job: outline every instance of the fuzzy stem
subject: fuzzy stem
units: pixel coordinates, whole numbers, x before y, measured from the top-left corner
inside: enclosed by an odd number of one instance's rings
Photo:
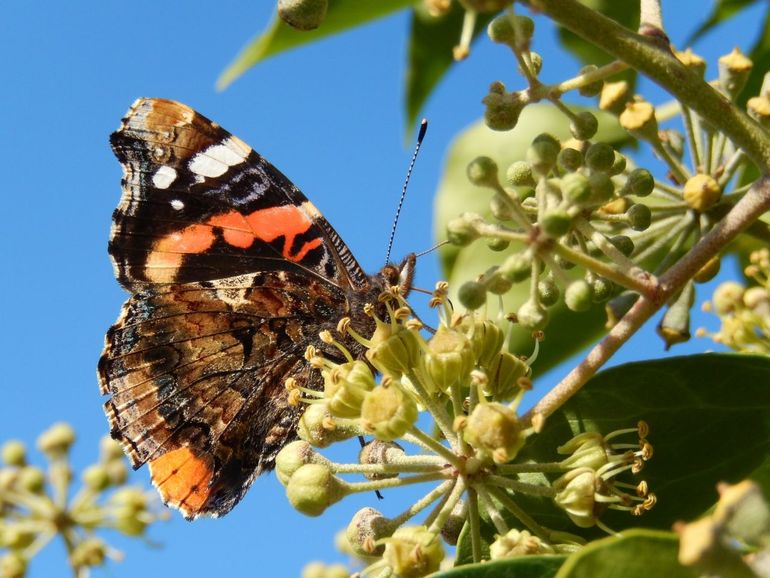
[[[527,483],[501,476],[491,475],[487,479],[488,483],[497,486],[512,490],[515,492],[528,495],[544,497],[553,497],[555,493],[553,489],[549,486],[539,485]]]
[[[369,492],[387,488],[400,487],[413,484],[429,482],[443,479],[447,476],[437,473],[426,473],[407,477],[391,478],[380,480],[376,480],[361,482],[346,483],[347,490],[352,493]]]
[[[508,494],[504,489],[493,487],[486,487],[487,491],[496,499],[534,534],[544,540],[548,540],[548,532],[521,508]]]
[[[448,448],[415,426],[414,426],[403,436],[405,440],[413,443],[417,443],[425,448],[438,454],[445,459],[449,463],[458,468],[461,466],[457,456]]]
[[[454,486],[429,527],[429,531],[435,534],[439,533],[448,519],[451,513],[461,498],[466,488],[466,484],[464,479],[460,477],[456,479]]]
[[[483,506],[486,511],[496,530],[499,535],[504,535],[508,532],[509,528],[496,505],[484,488],[480,486],[477,489],[478,494]]]
[[[419,500],[413,504],[401,514],[390,520],[393,528],[394,529],[400,526],[416,515],[439,498],[445,495],[454,487],[456,480],[446,480],[441,484],[429,492]]]
[[[478,503],[478,496],[476,490],[472,487],[468,487],[468,505],[469,509],[468,516],[468,522],[470,526],[471,542],[473,563],[477,563],[481,562],[481,542],[480,519]]]

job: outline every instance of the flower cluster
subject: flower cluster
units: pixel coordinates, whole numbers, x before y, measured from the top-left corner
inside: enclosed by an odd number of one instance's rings
[[[562,140],[545,133],[533,139],[524,159],[502,168],[490,157],[478,157],[467,166],[469,181],[490,191],[488,216],[468,212],[447,223],[448,242],[461,247],[483,238],[491,250],[501,251],[500,263],[459,288],[458,298],[469,309],[481,308],[491,296],[506,294],[516,283],[529,283],[529,296],[515,311],[519,323],[530,329],[543,329],[549,321],[549,309],[561,301],[572,311],[583,311],[604,302],[610,327],[626,313],[641,294],[654,299],[658,287],[657,275],[664,273],[691,246],[710,231],[721,217],[752,185],[742,183],[741,175],[751,165],[743,151],[686,107],[656,106],[632,92],[626,81],[610,82],[610,77],[627,68],[622,62],[584,68],[577,76],[557,84],[545,84],[538,79],[542,58],[529,49],[535,22],[509,10],[493,19],[488,28],[489,38],[512,49],[528,87],[511,93],[500,81],[493,82],[484,100],[486,125],[493,130],[513,130],[525,106],[544,100],[552,102],[568,121],[571,138]],[[648,145],[665,166],[665,178],[657,178],[648,169],[638,167],[607,143],[595,140],[598,119],[588,111],[576,112],[560,100],[570,90],[598,98],[599,108],[615,115],[620,126],[633,138]],[[719,272],[720,258],[715,255],[671,302],[658,330],[667,347],[690,338],[689,324],[695,283],[708,281]],[[719,78],[713,82],[726,97],[734,101],[744,85],[753,64],[737,50],[719,59]],[[770,75],[760,95],[749,100],[749,113],[762,124],[770,123]],[[705,62],[689,50],[676,54],[680,61],[697,74],[705,73]]]
[[[90,568],[104,565],[107,559],[120,560],[120,552],[110,547],[96,532],[103,529],[114,529],[126,536],[141,537],[149,525],[165,517],[165,513],[155,509],[153,496],[136,487],[126,485],[128,470],[122,450],[116,442],[108,438],[102,440],[99,461],[83,470],[81,488],[71,496],[73,473],[68,457],[69,451],[75,440],[75,432],[67,423],[57,423],[41,434],[36,444],[48,462],[46,471],[28,462],[26,444],[14,440],[6,442],[0,451],[3,463],[0,469],[0,551],[4,552],[0,558],[0,575],[4,578],[21,578],[26,575],[28,562],[58,535],[64,543],[74,575],[78,578],[87,578]]]
[[[770,355],[770,250],[764,248],[753,252],[750,256],[750,263],[744,270],[745,275],[757,284],[747,288],[743,284],[733,281],[724,282],[716,288],[711,302],[704,303],[704,309],[715,313],[720,318],[721,326],[718,332],[710,334],[704,329],[698,329],[698,336],[709,336],[715,341],[740,352]]]
[[[377,325],[372,337],[359,335],[344,318],[337,327],[340,335],[351,337],[367,347],[366,361],[353,359],[345,346],[328,331],[320,336],[325,342],[338,348],[349,361],[337,364],[309,348],[305,356],[325,377],[322,392],[303,388],[291,379],[286,384],[293,402],[308,404],[298,428],[301,439],[288,445],[277,455],[276,472],[294,509],[315,517],[348,495],[416,484],[431,484],[431,489],[401,513],[389,517],[369,506],[356,513],[345,531],[346,549],[366,561],[365,576],[422,577],[437,570],[445,556],[444,544],[455,544],[462,529],[467,526],[476,559],[481,559],[480,540],[481,515],[492,521],[499,537],[490,547],[491,558],[535,553],[566,551],[580,546],[582,538],[545,528],[516,502],[519,495],[533,495],[552,502],[580,528],[605,525],[599,519],[608,508],[626,510],[637,516],[654,505],[655,498],[643,482],[631,485],[618,480],[619,475],[636,475],[652,454],[645,425],[604,436],[599,433],[581,433],[557,450],[565,459],[545,464],[516,459],[536,428],[523,422],[516,411],[524,393],[531,388],[529,361],[507,352],[505,334],[495,323],[475,313],[456,314],[447,299],[447,285],[439,282],[430,303],[441,311],[439,327],[426,340],[421,322],[413,317],[397,287],[381,296],[388,317],[380,320],[371,305],[365,308]],[[374,438],[362,443],[357,463],[334,463],[316,450],[355,436]],[[636,444],[615,444],[614,437],[637,433]],[[333,576],[331,569],[313,565],[306,575]],[[532,473],[539,475],[537,483],[521,477]],[[342,478],[356,473],[365,479],[358,481]],[[372,367],[383,376],[376,379]]]

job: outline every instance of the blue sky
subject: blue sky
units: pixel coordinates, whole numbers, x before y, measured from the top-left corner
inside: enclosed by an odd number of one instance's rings
[[[111,214],[120,196],[120,171],[106,140],[131,102],[138,96],[163,96],[190,104],[245,140],[287,174],[320,207],[368,271],[381,266],[396,201],[411,151],[404,145],[402,93],[408,17],[403,13],[264,63],[220,94],[214,90],[215,79],[244,43],[268,23],[272,2],[164,2],[137,0],[130,3],[73,1],[65,3],[14,2],[4,7],[0,27],[4,88],[0,93],[0,119],[2,123],[3,210],[0,354],[4,370],[0,382],[0,441],[12,437],[31,442],[54,421],[65,420],[75,425],[79,438],[73,457],[78,470],[95,459],[98,438],[108,432],[94,373],[105,330],[112,324],[126,295],[114,280],[106,249]],[[169,575],[297,576],[304,562],[313,559],[335,560],[332,536],[372,495],[346,501],[319,519],[308,519],[290,509],[273,475],[257,481],[242,504],[224,519],[186,523],[178,515],[149,534],[161,549],[114,538],[127,559],[95,575],[116,577]],[[507,51],[482,41],[469,60],[453,69],[424,111],[432,123],[413,179],[393,255],[422,250],[432,245],[432,196],[441,173],[442,157],[452,136],[482,115],[480,100],[493,79],[516,85],[515,62]],[[751,47],[760,5],[723,34],[706,36],[697,48],[710,63],[734,46]],[[666,21],[673,41],[679,44],[704,17],[702,0],[667,1]],[[547,80],[563,79],[577,70],[578,64],[554,45],[553,29],[541,21],[535,48],[545,56]],[[67,576],[62,547],[57,544],[32,563],[30,577]],[[659,342],[647,331],[621,352],[619,360],[661,355]],[[420,260],[418,284],[431,287],[440,276],[435,255]],[[386,514],[401,509],[397,493],[380,505]],[[557,370],[536,386],[542,392],[562,374]],[[133,479],[146,485],[148,472],[140,470]],[[652,91],[652,100],[663,100],[659,91]]]

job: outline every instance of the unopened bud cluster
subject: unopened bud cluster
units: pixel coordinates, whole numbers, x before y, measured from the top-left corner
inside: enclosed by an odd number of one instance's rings
[[[276,473],[293,507],[308,516],[318,516],[348,495],[422,483],[431,487],[424,496],[401,512],[389,516],[370,506],[356,512],[344,533],[344,550],[366,562],[365,576],[391,575],[418,578],[435,572],[445,556],[445,544],[454,545],[470,516],[484,510],[502,525],[503,510],[519,511],[513,502],[518,494],[530,494],[554,501],[578,526],[601,525],[602,504],[623,498],[622,507],[627,509],[628,497],[614,485],[615,477],[640,466],[639,454],[625,450],[621,456],[601,434],[570,442],[558,451],[571,455],[562,461],[546,464],[517,464],[517,458],[534,430],[521,421],[517,409],[524,393],[531,388],[529,363],[507,351],[505,333],[497,324],[479,314],[454,312],[445,283],[438,283],[430,304],[439,310],[439,325],[431,335],[411,313],[397,288],[380,296],[388,316],[381,319],[372,305],[363,309],[374,318],[375,330],[371,336],[358,335],[345,318],[339,323],[336,336],[323,331],[321,341],[338,349],[348,361],[337,363],[310,347],[305,358],[322,373],[323,390],[303,388],[290,378],[286,384],[292,402],[307,405],[298,430],[300,439],[285,446],[276,458]],[[526,532],[515,535],[512,528],[500,526],[500,543],[492,549],[494,557],[566,551],[580,547],[580,538],[551,532],[528,518]],[[333,442],[363,435],[357,462],[335,463],[317,451]],[[557,472],[552,484],[532,484],[519,481],[519,472]],[[364,359],[355,359],[343,344],[351,337],[365,347]],[[332,572],[331,567],[315,564],[307,567],[306,572]]]
[[[128,470],[123,452],[118,443],[108,438],[102,439],[99,461],[84,470],[80,476],[81,486],[73,492],[76,479],[69,460],[70,450],[76,439],[74,428],[65,423],[57,423],[41,434],[37,441],[37,448],[47,459],[47,467],[43,469],[30,463],[27,446],[21,441],[13,440],[5,442],[0,449],[0,565],[2,578],[23,578],[32,558],[52,540],[61,537],[68,555],[68,562],[77,576],[85,576],[90,568],[103,566],[108,559],[119,560],[121,553],[111,547],[96,533],[106,529],[116,530],[127,537],[143,537],[148,527],[166,515],[155,508],[154,494],[149,494],[137,487],[126,485]]]
[[[708,233],[725,212],[738,173],[749,164],[742,150],[689,109],[680,108],[686,133],[660,125],[658,107],[632,92],[625,81],[611,81],[608,77],[623,68],[586,66],[578,75],[559,84],[546,85],[537,80],[541,58],[528,50],[534,29],[531,19],[507,11],[490,22],[487,33],[492,41],[512,49],[529,87],[510,92],[502,82],[493,82],[484,100],[486,125],[493,130],[513,129],[526,105],[548,98],[566,116],[571,139],[560,139],[546,133],[535,136],[522,159],[502,167],[492,157],[478,157],[467,166],[468,181],[489,192],[489,217],[465,212],[447,223],[447,240],[460,248],[483,239],[491,250],[500,252],[499,263],[458,288],[458,301],[473,311],[495,303],[518,284],[526,283],[528,297],[517,303],[513,313],[521,325],[538,331],[548,325],[551,307],[563,303],[569,310],[580,313],[603,303],[611,327],[630,309],[640,294],[654,298],[658,276],[677,260],[668,248],[689,246]],[[596,139],[598,120],[590,111],[573,111],[559,99],[563,93],[573,90],[598,98],[600,109],[613,114],[628,134],[650,148],[665,165],[660,180],[609,145]],[[690,310],[696,298],[692,282],[668,305],[669,311],[658,330],[667,347],[690,338]],[[753,63],[737,50],[720,59],[717,85],[727,98],[735,100],[745,85]],[[770,74],[759,95],[749,100],[749,113],[762,124],[770,123]],[[676,54],[683,64],[703,75],[706,63],[690,50]],[[719,256],[715,256],[692,278],[695,283],[707,281],[719,271]],[[734,193],[746,192],[746,185]]]

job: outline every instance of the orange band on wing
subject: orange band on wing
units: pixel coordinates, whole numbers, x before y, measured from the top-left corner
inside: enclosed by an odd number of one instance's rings
[[[210,495],[210,483],[213,477],[213,464],[210,456],[202,457],[197,456],[186,446],[167,453],[151,461],[149,465],[152,482],[157,488],[164,502],[171,506],[178,508],[188,517],[193,517],[200,513]]]

